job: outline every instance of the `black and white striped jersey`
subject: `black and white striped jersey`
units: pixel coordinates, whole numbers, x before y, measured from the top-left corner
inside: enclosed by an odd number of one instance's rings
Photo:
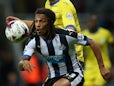
[[[83,70],[77,58],[77,56],[74,45],[75,44],[87,45],[88,43],[88,39],[87,37],[82,35],[83,34],[79,34],[72,32],[68,35],[58,34],[57,33],[53,40],[49,41],[45,40],[40,36],[37,36],[30,40],[27,45],[26,45],[23,53],[25,57],[26,56],[31,57],[31,56],[34,52],[36,50],[43,55],[43,56],[47,61],[47,65],[48,63],[50,73],[49,74],[49,78],[58,77],[58,76],[66,74],[66,73],[77,72],[82,76],[83,76],[82,71],[83,73]]]

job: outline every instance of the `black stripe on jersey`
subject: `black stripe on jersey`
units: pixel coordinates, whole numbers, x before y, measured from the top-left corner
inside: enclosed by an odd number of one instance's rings
[[[68,35],[72,37],[77,38],[77,32],[71,31],[66,30],[57,28],[56,31],[57,34],[61,34]]]
[[[41,52],[40,44],[40,40],[39,36],[37,36],[35,37],[36,45],[36,49],[40,54]]]
[[[55,52],[54,47],[51,40],[50,42],[46,41],[46,42],[48,49],[49,56],[54,55],[55,55]],[[54,63],[52,63],[55,73],[55,76],[59,76],[60,74],[58,64]]]
[[[57,28],[56,31],[57,34],[62,34],[67,35],[73,37],[77,39],[78,34],[77,33],[77,32],[65,30],[63,29]],[[84,40],[88,40],[88,37],[86,36],[84,36]],[[85,45],[90,45],[88,43]]]
[[[67,41],[65,35],[60,35],[60,40],[62,44],[64,44],[67,49],[64,49],[63,52],[64,56],[65,54],[65,59],[68,73],[74,72],[73,71],[73,69],[72,62],[69,55],[68,50],[69,46]]]

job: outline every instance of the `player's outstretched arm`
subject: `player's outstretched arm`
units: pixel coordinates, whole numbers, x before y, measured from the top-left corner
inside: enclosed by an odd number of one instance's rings
[[[21,60],[20,61],[18,65],[18,69],[21,71],[26,70],[24,71],[33,72],[31,71],[35,68],[34,67],[31,63],[28,58],[24,57],[26,58],[24,58]]]
[[[7,16],[9,17],[6,17],[6,23],[7,25],[10,21],[15,20],[21,20],[17,17],[11,16]]]
[[[88,42],[94,53],[96,57],[99,67],[102,77],[106,80],[109,81],[111,77],[111,72],[105,68],[102,57],[99,45],[93,40],[91,39],[89,39]]]
[[[17,17],[13,16],[10,16],[6,17],[6,23],[7,25],[10,21],[15,20],[21,20],[27,24],[28,28],[30,28],[33,22],[34,21],[28,20],[23,20]]]

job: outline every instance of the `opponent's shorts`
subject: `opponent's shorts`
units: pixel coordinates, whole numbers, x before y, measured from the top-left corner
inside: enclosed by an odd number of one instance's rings
[[[78,74],[80,73],[74,72],[72,73],[68,73],[64,75],[50,79],[47,80],[44,84],[44,86],[53,86],[54,83],[58,80],[62,78],[66,78],[67,79],[71,82],[71,86],[83,86],[84,80],[84,78],[83,77]]]

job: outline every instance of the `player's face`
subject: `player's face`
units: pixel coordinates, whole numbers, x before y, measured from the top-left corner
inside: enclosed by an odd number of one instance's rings
[[[48,19],[46,15],[42,14],[36,14],[35,17],[35,26],[37,34],[38,35],[42,36],[47,32],[48,26]]]
[[[94,16],[91,16],[87,24],[89,28],[89,30],[94,30],[96,28],[97,24],[97,16],[93,15]]]

